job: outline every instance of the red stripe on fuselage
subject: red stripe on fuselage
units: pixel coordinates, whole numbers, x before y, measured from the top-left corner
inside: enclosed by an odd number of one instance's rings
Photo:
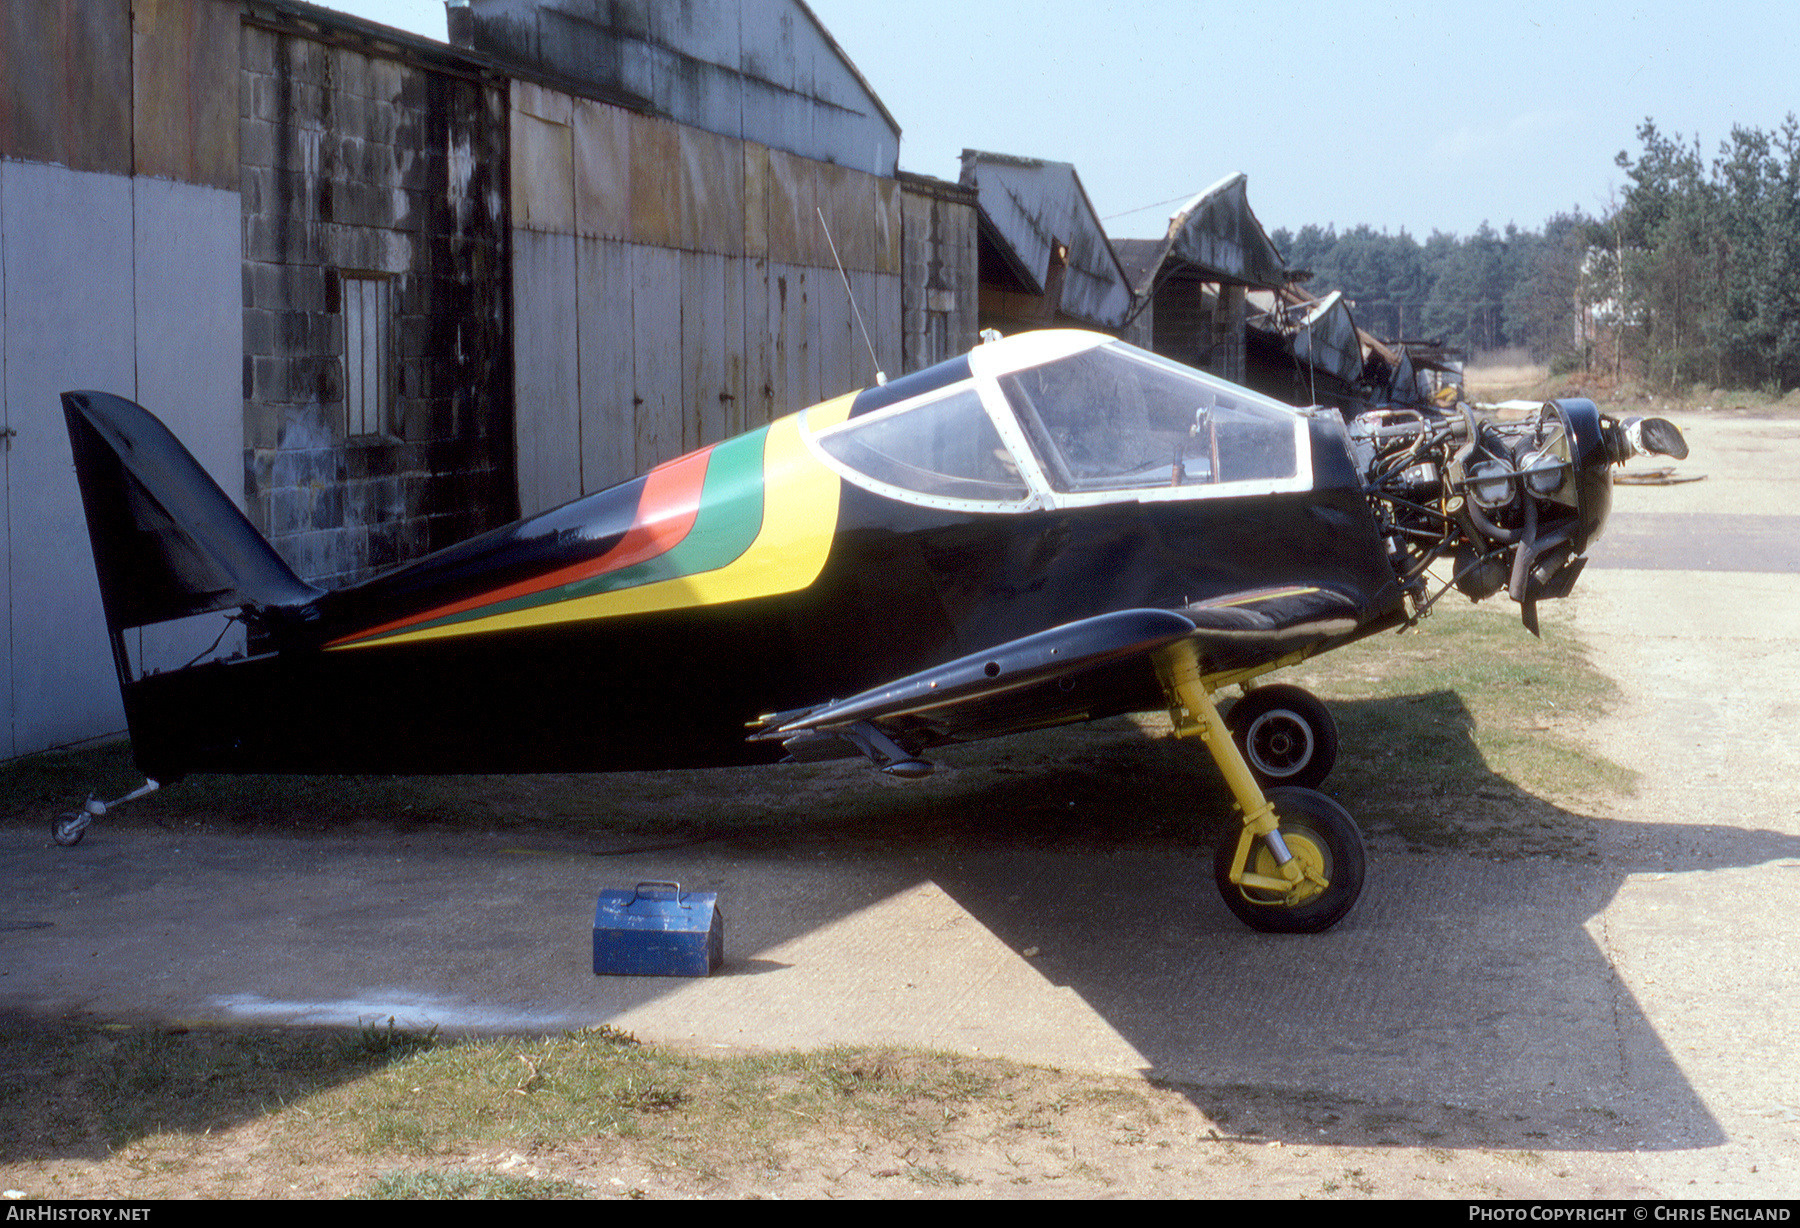
[[[357,640],[602,575],[655,558],[679,544],[694,526],[711,450],[711,446],[657,467],[648,472],[632,525],[613,548],[597,557],[472,597],[437,607],[392,622],[372,627],[332,641],[332,645]]]

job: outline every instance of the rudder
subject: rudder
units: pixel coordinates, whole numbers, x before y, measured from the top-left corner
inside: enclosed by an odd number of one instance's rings
[[[109,632],[116,638],[123,630],[236,607],[249,607],[258,612],[303,606],[320,597],[322,591],[298,578],[226,494],[160,420],[139,405],[110,393],[87,391],[61,394]]]

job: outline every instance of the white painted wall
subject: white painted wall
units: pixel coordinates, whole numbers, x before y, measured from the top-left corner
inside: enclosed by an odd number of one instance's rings
[[[239,193],[166,180],[138,177],[131,180],[134,209],[134,291],[137,400],[165,423],[241,509],[244,502],[243,315],[242,296],[241,203]],[[179,668],[209,647],[223,628],[218,614],[143,630],[131,651],[145,669]],[[242,625],[233,625],[221,645],[221,652],[243,647]]]
[[[0,159],[0,417],[13,432],[4,455],[4,534],[0,549],[6,580],[0,625],[5,651],[0,689],[0,758],[24,754],[123,730],[124,723],[59,396],[66,389],[96,389],[130,397],[158,412],[241,505],[243,485],[240,205],[237,192]],[[199,631],[190,628],[170,641],[143,645],[151,664],[170,664]]]

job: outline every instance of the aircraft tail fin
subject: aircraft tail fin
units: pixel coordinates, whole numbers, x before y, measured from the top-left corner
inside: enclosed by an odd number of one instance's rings
[[[153,414],[128,400],[102,392],[67,392],[62,399],[109,630],[116,636],[123,630],[236,607],[250,607],[259,612],[307,605],[322,591],[299,579],[193,456]]]

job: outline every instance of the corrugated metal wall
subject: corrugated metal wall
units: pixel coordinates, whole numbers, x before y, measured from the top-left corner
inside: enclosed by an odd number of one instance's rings
[[[818,216],[825,214],[883,370],[901,370],[900,189],[898,182],[520,81],[512,90],[514,306],[519,352],[516,374],[520,503],[526,514],[613,484],[675,456],[833,395],[873,383],[874,371]]]
[[[232,0],[37,0],[0,6],[0,365],[0,408],[7,429],[0,604],[0,757],[22,754],[124,728],[58,394],[68,389],[100,389],[137,399],[164,418],[229,493],[243,489],[237,96],[238,8]],[[133,637],[131,650],[153,664],[178,664],[193,654],[194,629],[177,626]]]

